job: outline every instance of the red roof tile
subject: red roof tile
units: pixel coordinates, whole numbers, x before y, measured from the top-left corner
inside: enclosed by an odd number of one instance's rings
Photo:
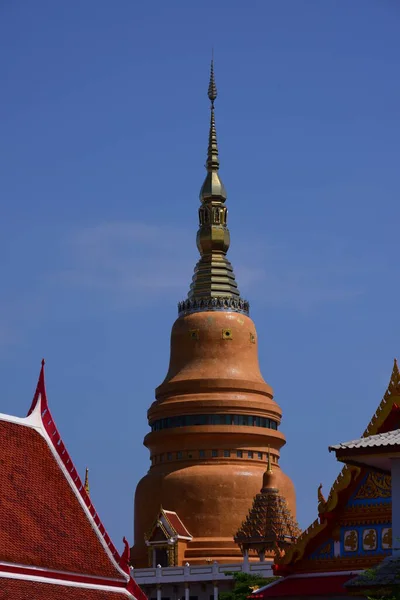
[[[25,600],[29,598],[29,600],[118,600],[129,599],[127,593],[122,590],[113,592],[95,589],[81,588],[55,584],[4,578],[0,578],[0,600]]]
[[[349,595],[343,585],[357,574],[344,574],[321,576],[315,575],[308,577],[290,576],[270,585],[258,593],[252,594],[249,598],[256,599],[289,597],[301,597],[324,596],[328,598],[331,596],[345,596]]]
[[[122,556],[117,552],[97,514],[58,432],[48,407],[44,381],[44,360],[35,395],[27,418],[23,419],[0,414],[0,564],[0,592],[4,589],[3,580],[10,586],[9,579],[3,579],[6,572],[25,578],[20,585],[40,585],[32,580],[32,567],[37,575],[42,568],[42,576],[64,581],[63,586],[57,586],[57,595],[44,596],[40,591],[37,598],[92,598],[93,595],[69,596],[68,585],[73,591],[77,589],[72,582],[80,582],[79,586],[96,581],[100,584],[119,588],[119,593],[113,592],[94,597],[100,599],[124,595],[139,600],[145,600],[145,596],[129,574],[129,545],[124,537],[125,549]],[[13,600],[24,596],[12,595]]]
[[[0,468],[1,489],[0,532],[0,561],[48,568],[55,570],[102,576],[124,580],[123,576],[110,560],[76,496],[57,463],[46,441],[38,431],[26,426],[10,422],[0,421],[0,445],[1,449]]]
[[[183,524],[176,512],[167,510],[164,509],[164,513],[168,520],[170,524],[176,532],[178,536],[187,537],[191,538],[192,537],[186,528]]]

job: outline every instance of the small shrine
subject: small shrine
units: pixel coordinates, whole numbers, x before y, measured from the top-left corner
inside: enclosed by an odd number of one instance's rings
[[[145,538],[146,544],[149,550],[149,567],[162,566],[160,567],[176,566],[182,563],[184,558],[184,554],[188,544],[193,539],[176,512],[167,510],[160,507],[159,514]]]
[[[241,549],[245,559],[248,560],[251,554],[257,554],[260,560],[264,562],[266,554],[274,554],[280,556],[281,552],[294,543],[300,534],[300,530],[289,509],[285,498],[279,493],[278,482],[272,469],[270,452],[268,452],[268,465],[263,477],[263,484],[259,494],[255,496],[252,506],[245,521],[241,525],[234,538]]]

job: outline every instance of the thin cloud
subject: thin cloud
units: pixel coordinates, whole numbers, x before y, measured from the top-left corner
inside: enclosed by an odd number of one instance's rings
[[[31,276],[20,288],[7,288],[7,295],[0,299],[0,352],[8,351],[30,342],[30,334],[45,323],[48,328],[52,323],[73,320],[94,312],[125,311],[156,304],[161,297],[172,304],[186,297],[198,256],[193,231],[162,224],[119,221],[66,231],[48,240],[48,246],[53,250],[46,260],[35,254],[35,244],[32,245]],[[304,256],[303,245],[277,243],[273,240],[266,245],[262,237],[253,235],[251,242],[242,242],[235,237],[228,257],[232,262],[242,297],[261,305],[309,314],[316,307],[348,302],[363,293],[377,270],[370,263],[362,269],[355,259],[352,263],[340,249],[341,243],[331,239],[329,243],[316,239],[308,242],[308,251],[316,249],[311,256]],[[320,256],[319,248],[324,248],[324,255]]]
[[[67,266],[59,276],[66,285],[75,286],[90,293],[100,291],[109,295],[118,306],[127,308],[145,303],[153,296],[165,295],[178,300],[186,294],[198,256],[192,235],[185,230],[165,225],[130,222],[111,222],[97,225],[72,232],[66,239]],[[307,311],[320,304],[343,302],[364,293],[359,279],[360,271],[358,265],[339,259],[335,248],[320,261],[303,258],[299,248],[277,244],[265,245],[260,239],[244,245],[235,243],[230,255],[242,295],[250,298],[256,294],[260,303],[292,309]]]

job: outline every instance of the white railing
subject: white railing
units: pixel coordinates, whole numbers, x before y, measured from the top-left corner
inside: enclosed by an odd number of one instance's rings
[[[140,569],[131,568],[131,573],[133,577],[139,585],[149,585],[166,583],[195,582],[199,582],[225,580],[232,579],[232,575],[227,575],[225,573],[244,572],[265,577],[273,577],[272,562],[245,562],[232,564],[220,564],[216,562],[212,564],[196,565],[191,566],[188,562],[185,566],[169,567],[160,567]]]

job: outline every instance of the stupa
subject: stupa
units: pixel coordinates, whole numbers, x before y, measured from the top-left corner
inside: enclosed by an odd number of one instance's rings
[[[241,297],[232,266],[226,256],[231,242],[227,224],[226,191],[219,174],[219,162],[214,105],[217,95],[212,61],[208,96],[211,103],[211,110],[205,180],[201,188],[197,245],[200,254],[187,298],[178,304],[178,317],[172,328],[169,370],[164,381],[156,390],[156,399],[147,411],[150,430],[143,442],[150,452],[151,467],[138,484],[135,496],[135,540],[130,562],[136,567],[181,565],[188,562],[192,565],[212,561],[230,563],[242,560],[242,553],[233,539],[260,488],[269,447],[277,485],[294,518],[296,513],[295,491],[292,481],[279,467],[280,450],[285,443],[285,436],[280,430],[282,412],[273,397],[273,391],[261,374],[259,365],[256,328],[249,315],[249,303]],[[175,534],[164,514],[176,515],[186,534]]]

